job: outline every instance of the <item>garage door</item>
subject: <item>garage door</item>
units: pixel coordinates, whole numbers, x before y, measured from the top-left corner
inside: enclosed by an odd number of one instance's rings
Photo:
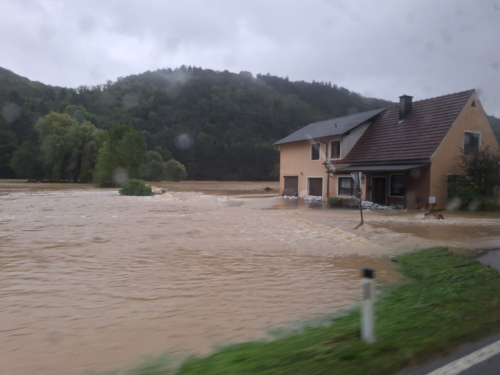
[[[284,188],[283,195],[286,196],[298,196],[298,176],[285,176],[284,179]]]
[[[323,194],[322,189],[323,191],[323,179],[321,178],[308,178],[308,196],[322,196]]]

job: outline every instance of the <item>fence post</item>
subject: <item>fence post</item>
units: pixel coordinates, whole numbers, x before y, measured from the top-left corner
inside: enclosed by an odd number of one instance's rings
[[[373,282],[375,271],[369,268],[365,268],[362,272],[363,301],[361,321],[361,338],[370,344],[376,341],[375,333],[374,304],[374,293]]]

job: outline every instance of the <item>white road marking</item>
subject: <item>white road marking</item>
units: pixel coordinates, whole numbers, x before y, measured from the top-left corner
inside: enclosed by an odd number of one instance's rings
[[[494,356],[500,352],[500,340],[483,348],[472,353],[457,360],[428,374],[429,375],[456,375],[467,369],[488,359]]]

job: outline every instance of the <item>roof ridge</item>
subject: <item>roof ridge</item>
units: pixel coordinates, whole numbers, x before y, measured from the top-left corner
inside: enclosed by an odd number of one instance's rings
[[[438,99],[451,96],[458,95],[470,92],[472,95],[472,92],[477,91],[474,89],[468,89],[470,90],[466,90],[459,92],[448,94],[438,96],[430,98],[423,99],[416,101],[413,102],[413,104],[427,101],[432,100]],[[388,108],[399,107],[399,103],[392,106],[386,108]]]
[[[352,116],[355,116],[370,112],[375,111],[381,111],[384,109],[390,108],[388,107],[381,107],[379,108],[373,109],[361,112],[358,112],[347,115],[337,117],[333,118],[329,118],[325,120],[317,121],[318,122],[309,123],[307,126],[320,123],[334,120],[341,119]]]

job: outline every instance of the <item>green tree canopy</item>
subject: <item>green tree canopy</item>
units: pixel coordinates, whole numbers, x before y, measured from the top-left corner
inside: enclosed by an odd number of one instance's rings
[[[18,142],[16,134],[12,131],[8,130],[3,130],[0,125],[0,175],[4,175],[8,176],[10,171],[11,174],[12,172],[10,169],[9,163],[14,153],[18,146]]]
[[[7,121],[6,129],[16,133],[18,146],[28,139],[37,144],[37,134],[33,130],[33,119],[46,115],[50,110],[68,114],[79,122],[90,121],[100,129],[109,130],[115,122],[130,125],[145,138],[148,150],[160,152],[164,162],[174,159],[185,165],[191,179],[202,180],[269,180],[274,167],[279,161],[279,153],[272,148],[272,143],[309,123],[391,105],[387,101],[365,98],[344,88],[325,82],[294,82],[287,79],[269,75],[253,75],[247,72],[235,73],[183,66],[175,69],[162,69],[129,76],[98,86],[83,86],[73,89],[54,87],[31,81],[0,68],[0,108],[9,103],[18,107],[18,115]]]
[[[187,178],[187,174],[185,166],[179,162],[173,159],[170,159],[166,164],[166,170],[165,168],[166,177],[168,180],[178,182],[186,179]]]
[[[42,180],[45,176],[44,166],[41,160],[40,151],[39,147],[31,141],[24,141],[14,153],[10,163],[11,168],[16,172],[19,177],[23,177],[32,180]]]
[[[481,209],[485,210],[500,209],[499,197],[500,191],[500,150],[489,147],[486,147],[473,154],[466,154],[463,149],[459,159],[459,164],[464,174],[457,176],[454,188],[451,193],[460,199],[461,208],[469,208],[471,204],[475,204]]]
[[[143,164],[147,162],[146,152],[147,148],[145,140],[133,127],[125,125],[116,122],[104,136],[104,142],[98,154],[96,167],[93,180],[103,186],[120,185],[126,181],[120,181],[115,178],[117,171],[121,171],[131,178],[135,178],[139,177],[139,167]]]
[[[100,131],[93,124],[88,121],[79,122],[67,114],[62,114],[52,112],[40,118],[35,126],[35,130],[38,132],[40,140],[41,160],[45,167],[48,179],[56,181],[64,180],[68,179],[74,181],[87,181],[91,179],[93,169],[99,146],[99,135]]]
[[[166,179],[166,164],[163,159],[159,152],[155,151],[149,151],[146,153],[147,163],[142,165],[139,170],[140,177],[148,181],[160,181]]]

